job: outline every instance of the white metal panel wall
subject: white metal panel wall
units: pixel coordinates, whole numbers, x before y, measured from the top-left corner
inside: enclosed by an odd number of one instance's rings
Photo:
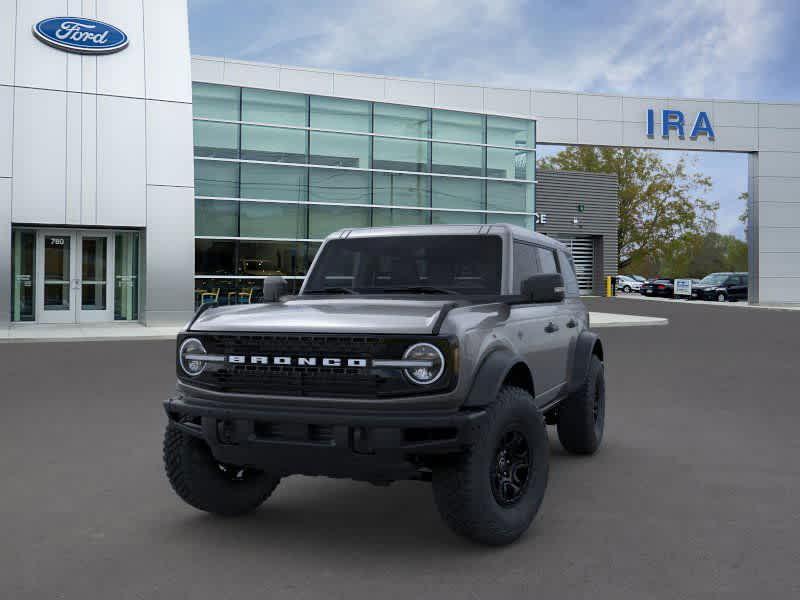
[[[0,292],[9,292],[0,294],[0,323],[10,320],[11,276],[11,199],[12,191],[10,178],[0,178]]]
[[[14,110],[13,179],[13,195],[12,218],[14,222],[63,224],[66,220],[65,199],[66,165],[66,92],[16,87],[15,91]]]
[[[188,187],[194,187],[193,159],[192,105],[188,104],[148,100],[146,108],[147,130],[147,183],[153,185],[174,185]]]
[[[0,10],[0,85],[12,85],[14,78],[14,50],[16,34],[16,2],[13,0],[6,0]]]
[[[101,94],[109,94],[141,98],[145,97],[145,39],[143,33],[143,13],[141,1],[120,2],[116,0],[97,0],[97,11],[96,18],[115,25],[127,33],[129,38],[129,45],[122,51],[99,57],[83,57],[85,62],[93,62],[96,70],[96,82],[92,82],[89,73],[84,84],[84,91],[89,92],[95,91]]]
[[[67,53],[55,50],[35,39],[31,32],[32,26],[44,18],[68,14],[68,4],[66,0],[25,0],[16,2],[17,12],[16,18],[15,63],[14,84],[20,86],[58,90],[65,90],[67,81]],[[9,10],[3,8],[3,19]],[[9,0],[5,0],[4,4],[10,4]]]
[[[146,180],[145,105],[143,100],[109,96],[97,96],[97,223],[101,225],[120,226],[146,226]]]
[[[0,229],[10,231],[12,222],[83,226],[148,226],[148,197],[170,199],[172,194],[148,187],[173,186],[175,195],[193,197],[193,181],[190,60],[186,0],[0,0],[0,178],[6,177],[11,214],[0,213]],[[148,298],[164,314],[184,315],[192,306],[193,246],[194,203],[181,201],[170,207],[168,221],[145,234],[146,263],[163,265],[154,270],[160,277],[152,289],[145,279]],[[35,38],[31,29],[40,19],[59,16],[80,16],[108,21],[128,33],[129,47],[112,55],[86,56],[64,52],[46,45]],[[177,263],[162,255],[172,244],[186,246]],[[178,222],[189,228],[185,239],[167,233]],[[8,280],[0,277],[0,298],[8,299]],[[0,306],[0,322],[8,321],[8,310]],[[9,253],[3,238],[0,259]],[[165,284],[163,297],[159,297],[160,284]],[[176,286],[182,286],[182,294],[174,293]],[[154,219],[165,214],[157,209]]]
[[[194,218],[194,195],[191,187],[147,186],[148,212],[145,271],[146,275],[146,295],[144,308],[148,324],[186,322],[193,313]]]
[[[13,88],[8,86],[0,86],[0,177],[11,177],[12,173],[12,142],[13,120]]]
[[[188,9],[186,0],[141,0],[143,8],[145,51],[145,79],[146,98],[191,103],[191,60],[189,49]]]

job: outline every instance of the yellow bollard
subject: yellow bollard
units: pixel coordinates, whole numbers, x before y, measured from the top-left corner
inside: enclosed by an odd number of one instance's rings
[[[612,284],[612,277],[607,275],[606,280],[606,297],[610,297],[613,295]]]

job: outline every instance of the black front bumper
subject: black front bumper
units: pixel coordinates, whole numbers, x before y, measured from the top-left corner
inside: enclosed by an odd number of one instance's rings
[[[196,402],[182,394],[165,401],[164,406],[170,423],[190,435],[203,439],[209,446],[216,459],[222,463],[259,468],[286,476],[291,474],[322,475],[376,481],[415,478],[422,477],[432,456],[461,452],[472,443],[474,432],[487,415],[484,410],[409,412],[365,411],[303,408],[294,409],[204,401]]]

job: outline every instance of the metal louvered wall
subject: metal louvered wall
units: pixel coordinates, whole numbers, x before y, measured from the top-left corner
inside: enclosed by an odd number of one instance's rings
[[[619,187],[616,174],[564,171],[536,170],[536,212],[546,215],[546,223],[536,225],[536,231],[560,240],[572,247],[579,283],[583,293],[603,294],[605,290],[604,277],[617,274],[618,260]],[[584,207],[583,211],[578,210],[580,205]]]
[[[593,238],[588,236],[568,239],[560,238],[559,240],[567,245],[571,250],[581,294],[587,294],[593,293],[595,285],[595,261],[594,242]]]

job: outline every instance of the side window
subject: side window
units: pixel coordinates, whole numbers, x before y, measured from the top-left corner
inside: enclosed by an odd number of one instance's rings
[[[557,262],[555,252],[551,249],[547,248],[537,247],[537,251],[541,270],[542,273],[559,273],[560,271]]]
[[[580,295],[577,279],[575,274],[574,265],[571,258],[564,252],[559,250],[558,255],[562,273],[565,283],[565,295],[568,297],[576,297]]]
[[[533,275],[540,272],[537,256],[537,248],[531,245],[519,242],[514,242],[514,282],[513,293],[518,294],[521,288],[521,282]]]

